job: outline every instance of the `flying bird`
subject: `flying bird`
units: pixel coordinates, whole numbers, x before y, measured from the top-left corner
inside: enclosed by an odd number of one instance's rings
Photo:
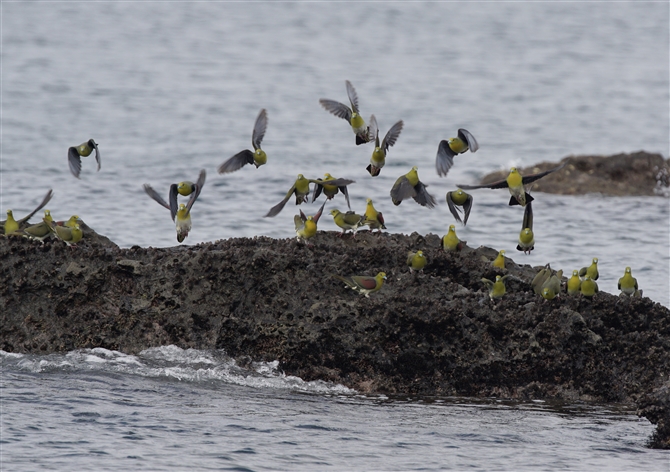
[[[373,113],[370,119],[370,134],[375,138],[375,149],[373,150],[370,162],[366,169],[373,177],[378,176],[385,164],[385,160],[389,147],[392,147],[396,142],[403,128],[404,123],[401,119],[391,127],[380,144],[379,137],[379,131],[376,119]]]
[[[458,129],[458,137],[454,137],[443,140],[439,143],[436,159],[436,169],[439,176],[446,176],[449,170],[454,164],[453,158],[457,155],[465,152],[469,150],[474,153],[479,149],[479,145],[473,135],[465,129]]]
[[[516,248],[518,251],[522,251],[526,254],[530,254],[534,247],[533,218],[532,203],[528,202],[525,207],[521,230],[519,235],[518,244]]]
[[[473,197],[459,188],[455,191],[448,192],[446,195],[446,200],[450,211],[454,217],[458,222],[462,222],[465,227],[473,204]],[[460,208],[457,207],[463,207],[464,217],[462,221],[459,214]]]
[[[356,144],[359,145],[371,141],[372,137],[369,128],[360,114],[359,110],[357,93],[350,81],[346,80],[345,82],[351,107],[336,101],[323,98],[318,101],[326,110],[338,117],[346,120],[351,126],[353,131],[356,136]]]
[[[218,173],[221,174],[233,172],[238,170],[247,164],[253,164],[257,168],[263,165],[267,162],[267,156],[264,150],[261,149],[261,143],[266,132],[268,120],[266,109],[262,109],[259,114],[255,122],[252,134],[252,144],[254,151],[248,150],[244,150],[231,157],[218,167]]]
[[[293,194],[296,198],[296,205],[299,205],[308,201],[308,197],[310,190],[310,183],[315,183],[319,185],[323,185],[323,180],[308,179],[302,174],[298,174],[297,178],[293,185],[289,190],[284,198],[276,205],[269,210],[265,217],[273,217],[280,213]],[[350,184],[356,182],[348,179],[334,179],[326,181],[328,186],[341,187],[345,187]],[[344,196],[348,196],[347,192]]]
[[[99,171],[101,167],[101,159],[98,145],[92,138],[87,141],[77,146],[73,146],[68,149],[68,162],[71,173],[77,178],[80,178],[81,166],[81,157],[88,157],[95,149],[95,157],[97,164],[97,171]]]
[[[342,181],[342,179],[336,179],[330,173],[324,174],[325,179],[318,179],[314,180],[315,185],[312,196],[312,203],[321,195],[322,191],[326,196],[328,200],[332,199],[337,193],[341,192],[345,197],[349,209],[351,209],[350,204],[349,196],[347,188],[348,184],[340,185],[335,185],[330,182]],[[354,180],[349,182],[354,183]]]
[[[390,191],[391,198],[395,206],[400,204],[404,199],[411,197],[418,203],[429,208],[433,208],[436,204],[435,198],[426,191],[427,186],[420,181],[417,172],[418,169],[415,165],[408,173],[398,178]]]
[[[516,167],[512,167],[506,179],[488,184],[478,185],[459,185],[457,186],[465,190],[484,188],[496,189],[503,188],[508,188],[511,195],[509,203],[510,206],[517,205],[526,206],[527,203],[535,200],[530,194],[525,191],[525,186],[547,175],[562,169],[567,163],[567,162],[557,167],[540,173],[525,176],[521,176]]]

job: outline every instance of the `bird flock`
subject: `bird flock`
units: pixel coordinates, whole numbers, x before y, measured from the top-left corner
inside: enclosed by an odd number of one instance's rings
[[[333,221],[343,231],[338,235],[343,237],[350,231],[354,240],[359,228],[365,226],[380,233],[386,228],[382,212],[376,211],[372,200],[368,197],[365,212],[361,215],[351,210],[348,187],[354,180],[334,177],[326,172],[324,178],[310,179],[300,173],[281,201],[272,207],[264,216],[270,218],[278,216],[293,195],[297,206],[308,201],[314,202],[323,193],[326,199],[314,215],[306,216],[301,209],[294,219],[297,240],[306,243],[317,234],[317,226],[327,201],[332,199],[339,193],[343,194],[348,208],[346,213],[334,208],[330,211]],[[513,166],[506,178],[489,184],[477,185],[457,185],[458,189],[447,192],[446,199],[449,210],[458,223],[466,225],[473,205],[473,196],[463,191],[485,188],[495,189],[508,188],[510,195],[509,206],[518,205],[525,207],[517,249],[529,255],[534,248],[532,201],[535,199],[528,193],[528,185],[562,168],[564,164],[544,172],[523,176]],[[372,178],[377,177],[384,168],[389,149],[395,145],[403,129],[404,123],[401,119],[388,130],[380,142],[377,118],[373,113],[367,123],[360,113],[358,95],[349,80],[345,81],[349,105],[334,100],[321,98],[319,102],[324,109],[337,117],[347,121],[355,136],[356,146],[374,142],[374,147],[366,170]],[[40,205],[26,217],[16,220],[11,210],[7,210],[7,219],[3,223],[5,236],[19,235],[43,242],[50,237],[54,237],[74,247],[82,238],[81,220],[76,214],[66,221],[54,221],[48,209],[41,223],[27,227],[28,220],[48,203],[54,193],[50,189]],[[205,184],[206,172],[203,168],[195,182],[184,181],[170,185],[167,202],[146,182],[143,187],[148,196],[168,210],[174,223],[178,242],[183,242],[192,228],[191,211]],[[268,115],[266,109],[262,109],[256,118],[251,137],[252,148],[241,151],[229,158],[218,167],[218,174],[228,174],[239,170],[249,163],[258,168],[267,163],[268,156],[261,146],[268,126]],[[468,151],[475,153],[479,148],[478,142],[468,130],[459,128],[456,137],[441,140],[438,145],[435,165],[438,176],[445,177],[453,166],[455,157]],[[418,168],[415,166],[395,181],[389,193],[394,205],[400,205],[402,201],[411,198],[423,207],[434,208],[438,203],[418,177]],[[597,259],[593,259],[591,266],[574,271],[566,286],[566,293],[593,297],[598,290]],[[533,290],[547,300],[555,299],[561,292],[562,271],[554,272],[547,264],[537,275],[531,284]],[[87,157],[94,153],[98,172],[102,166],[98,145],[92,138],[82,144],[68,148],[68,165],[74,177],[79,178],[82,170],[82,157]],[[341,280],[350,288],[366,296],[381,289],[387,276],[381,272],[374,276],[332,276]],[[630,267],[626,267],[624,276],[619,279],[618,288],[626,296],[642,296]],[[455,225],[450,225],[447,233],[442,239],[443,251],[458,252],[468,243],[457,238]],[[491,299],[498,299],[506,295],[505,281],[509,275],[498,276],[495,281],[482,278]],[[408,253],[407,264],[411,271],[422,271],[428,261],[421,250]],[[505,251],[501,251],[491,265],[505,269]],[[179,196],[189,198],[185,203],[178,203]]]

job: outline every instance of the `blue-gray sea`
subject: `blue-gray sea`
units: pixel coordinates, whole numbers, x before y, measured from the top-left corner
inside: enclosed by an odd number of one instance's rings
[[[560,159],[568,155],[652,152],[669,155],[669,4],[665,2],[159,2],[5,1],[1,2],[0,208],[21,216],[33,208],[50,187],[56,193],[48,207],[58,220],[74,214],[121,246],[177,246],[170,214],[143,194],[142,183],[148,183],[167,196],[170,183],[196,179],[200,169],[207,169],[207,182],[192,211],[193,229],[184,244],[260,235],[282,238],[294,237],[292,201],[276,219],[262,217],[284,195],[300,172],[313,179],[327,173],[357,181],[349,187],[354,210],[363,211],[366,198],[372,198],[391,232],[443,235],[453,221],[443,197],[459,183],[473,183],[490,171]],[[222,352],[188,351],[166,346],[134,355],[95,349],[47,356],[2,354],[0,466],[1,470],[446,470],[670,470],[668,454],[644,448],[653,426],[626,406],[485,401],[465,398],[395,398],[364,396],[338,385],[307,382],[283,375],[273,363],[242,370]],[[473,190],[475,202],[467,227],[457,226],[458,235],[470,245],[504,249],[517,263],[551,266],[569,272],[599,258],[601,290],[613,293],[625,267],[630,266],[646,296],[670,307],[670,200],[666,197],[560,196],[534,193],[536,249],[530,256],[515,251],[523,210],[509,206],[506,190]],[[356,145],[349,125],[320,108],[319,97],[346,102],[345,79],[355,84],[364,118],[374,112],[383,133],[400,118],[405,126],[379,177],[372,179],[365,170],[372,148]],[[257,170],[250,165],[230,175],[217,175],[216,168],[233,154],[250,147],[254,119],[264,107],[270,120],[263,144],[269,162]],[[387,195],[394,181],[413,166],[441,204],[432,211],[408,200],[395,208]],[[467,128],[481,144],[478,152],[460,155],[446,178],[437,177],[433,163],[439,141],[455,135],[458,128]],[[84,158],[80,181],[69,174],[66,149],[91,138],[99,142],[103,168],[97,173],[93,157]],[[326,212],[319,224],[320,230],[338,230]],[[345,206],[338,196],[326,209]],[[310,215],[320,202],[301,207]]]

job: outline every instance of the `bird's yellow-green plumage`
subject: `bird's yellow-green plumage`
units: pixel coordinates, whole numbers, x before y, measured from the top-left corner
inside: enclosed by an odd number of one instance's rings
[[[4,235],[8,235],[18,231],[19,230],[19,226],[18,222],[14,219],[12,209],[6,211],[7,218],[4,224]]]
[[[507,275],[503,276],[497,275],[496,277],[496,281],[494,282],[488,279],[484,278],[481,279],[482,283],[484,283],[487,288],[490,299],[497,299],[501,298],[505,295],[506,291],[505,280],[508,276]]]
[[[443,250],[450,252],[460,251],[466,242],[459,239],[456,233],[455,226],[450,224],[448,233],[442,238],[442,246]]]
[[[54,221],[50,212],[50,210],[46,209],[48,210],[44,210],[44,216],[43,221],[45,221],[49,224]]]
[[[62,225],[68,227],[73,227],[81,222],[81,218],[77,215],[73,215]]]
[[[435,206],[436,202],[434,197],[427,192],[426,187],[428,187],[419,180],[418,169],[415,165],[408,173],[398,178],[390,191],[390,195],[394,205],[399,205],[405,199],[411,197],[419,204],[431,208]]]
[[[349,230],[352,230],[355,238],[356,231],[359,227],[364,225],[364,216],[357,214],[352,211],[344,213],[340,212],[338,209],[334,209],[329,213],[332,215],[337,226],[341,228],[344,231],[339,235],[342,236]]]
[[[598,258],[593,258],[592,263],[589,267],[583,267],[579,272],[580,277],[584,278],[587,275],[594,281],[598,279],[599,275],[597,266],[598,262]]]
[[[324,201],[318,212],[311,216],[306,216],[302,211],[297,215],[294,216],[294,221],[296,233],[296,237],[298,241],[308,242],[307,240],[315,236],[317,232],[317,224],[323,211],[326,202]]]
[[[335,178],[330,173],[324,174],[324,179],[308,180],[315,184],[312,199],[312,203],[316,200],[322,192],[326,195],[327,200],[333,199],[336,194],[340,192],[344,195],[349,209],[351,209],[347,185],[356,182],[351,180]]]
[[[178,183],[177,187],[177,191],[180,195],[185,196],[189,196],[192,192],[196,190],[196,186],[193,182],[189,181],[183,181]]]
[[[451,137],[453,138],[448,138],[447,141],[451,150],[458,154],[463,153],[468,150],[468,144],[464,141],[459,138],[455,137]]]
[[[81,157],[88,157],[95,149],[95,157],[97,164],[97,170],[99,171],[101,167],[101,159],[99,149],[97,144],[92,138],[87,141],[77,146],[71,146],[68,150],[68,162],[71,173],[78,179],[81,171]]]
[[[518,242],[518,246],[517,249],[529,254],[534,248],[534,234],[531,228],[525,228],[520,231]]]
[[[421,250],[417,250],[419,251],[413,252],[409,251],[406,263],[410,268],[410,272],[414,271],[414,270],[418,271],[422,271],[426,265],[427,261],[426,257]]]
[[[346,80],[345,83],[351,107],[336,101],[327,99],[319,99],[320,104],[329,112],[340,118],[345,119],[350,125],[356,137],[356,144],[358,145],[369,142],[372,138],[369,129],[359,111],[357,94],[353,86],[350,81]]]
[[[369,227],[371,231],[377,229],[380,233],[382,229],[386,229],[382,213],[376,210],[371,199],[367,198],[366,202],[367,202],[364,216],[365,218],[363,223]]]
[[[493,260],[492,265],[494,267],[505,269],[505,252],[504,250],[500,250],[496,258]]]
[[[562,270],[560,270],[555,274],[551,275],[544,283],[542,286],[541,295],[544,299],[551,300],[560,295],[561,282],[562,274]]]
[[[598,286],[595,281],[591,279],[589,275],[585,275],[585,276],[581,282],[580,289],[581,294],[586,297],[590,298],[594,296],[598,291]]]
[[[456,191],[451,191],[446,194],[446,200],[450,211],[457,221],[461,222],[461,219],[459,215],[460,207],[462,207],[464,212],[463,224],[466,226],[473,203],[473,197],[465,192],[461,189],[457,189]]]
[[[76,224],[72,227],[62,226],[57,225],[55,222],[48,223],[44,218],[42,221],[49,225],[50,230],[53,232],[58,239],[64,242],[69,246],[75,245],[83,238],[83,233],[80,228],[78,224]]]
[[[618,280],[618,288],[622,294],[629,296],[633,296],[638,290],[638,284],[636,279],[632,276],[632,272],[630,267],[626,267],[625,270],[624,276]]]
[[[238,170],[248,164],[253,164],[257,168],[263,165],[267,162],[267,156],[264,150],[261,149],[261,144],[267,128],[268,121],[266,109],[262,109],[256,119],[252,135],[252,144],[254,151],[247,149],[239,152],[227,160],[218,167],[218,173],[223,174],[233,172]]]
[[[573,270],[572,275],[568,280],[567,285],[567,293],[570,295],[575,295],[580,293],[581,280],[577,270]]]
[[[399,121],[392,126],[387,133],[382,141],[379,140],[379,130],[375,115],[371,114],[370,123],[370,135],[375,139],[375,147],[371,155],[370,163],[366,169],[373,177],[378,176],[385,163],[385,158],[388,152],[388,149],[394,145],[398,138],[402,130],[404,124],[402,120]]]
[[[454,137],[440,141],[436,157],[436,169],[439,176],[446,176],[450,169],[454,163],[454,157],[469,150],[473,153],[477,151],[479,147],[477,142],[473,135],[467,130],[462,128],[458,130],[458,137]]]
[[[364,295],[369,298],[369,294],[380,290],[382,287],[386,278],[386,274],[383,272],[379,272],[375,277],[365,276],[357,276],[345,277],[334,275],[332,276],[345,283],[348,287],[357,292]]]
[[[190,212],[185,204],[181,203],[176,213],[175,223],[176,225],[177,240],[181,243],[188,235],[192,227]]]
[[[531,287],[536,294],[541,295],[542,293],[542,289],[545,283],[552,275],[552,271],[549,264],[546,264],[543,269],[538,272],[531,283]]]

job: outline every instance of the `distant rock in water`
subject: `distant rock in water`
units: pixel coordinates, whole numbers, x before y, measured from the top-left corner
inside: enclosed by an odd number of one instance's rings
[[[541,192],[566,195],[580,195],[594,193],[611,196],[652,196],[657,195],[666,196],[670,195],[670,159],[666,160],[659,154],[652,154],[642,151],[630,154],[620,154],[609,156],[569,156],[561,160],[560,164],[568,163],[564,168],[537,181],[532,184],[532,192]],[[522,175],[538,173],[557,167],[557,163],[544,162],[533,166],[519,169]],[[502,170],[488,174],[482,178],[481,184],[487,184],[506,178],[510,170]]]
[[[563,294],[550,302],[532,292],[531,282],[539,269],[507,258],[504,270],[490,265],[498,252],[490,248],[465,248],[455,253],[442,251],[439,235],[372,234],[368,231],[359,232],[355,241],[321,230],[308,246],[291,239],[237,238],[192,246],[122,249],[87,228],[85,238],[73,249],[58,241],[36,242],[20,237],[0,237],[0,349],[11,352],[43,354],[98,347],[130,353],[172,344],[185,349],[222,349],[241,362],[279,360],[282,371],[309,380],[319,379],[343,384],[359,391],[413,395],[478,396],[517,399],[554,398],[565,400],[636,403],[639,413],[658,426],[650,445],[670,449],[670,386],[667,367],[670,363],[670,310],[648,298],[620,297],[601,291],[593,299]],[[387,273],[387,284],[367,298],[357,294],[331,275],[373,275],[380,271]],[[493,279],[508,274],[506,295],[492,302],[481,278]],[[422,273],[410,273],[406,263],[408,251],[421,249],[429,261]]]

